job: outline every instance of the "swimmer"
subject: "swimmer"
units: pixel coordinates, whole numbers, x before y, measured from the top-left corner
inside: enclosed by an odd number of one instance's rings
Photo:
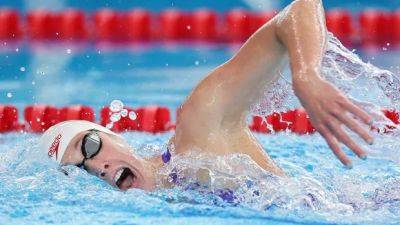
[[[315,128],[325,139],[334,154],[346,167],[351,168],[351,162],[339,145],[344,144],[362,159],[366,159],[366,153],[342,128],[347,127],[369,143],[373,143],[373,138],[361,124],[371,124],[371,116],[354,104],[336,88],[322,78],[320,73],[321,61],[324,56],[327,36],[323,6],[321,0],[296,0],[252,35],[232,58],[215,69],[198,84],[179,108],[175,133],[169,142],[169,148],[174,151],[167,150],[163,155],[145,159],[135,155],[122,137],[99,125],[83,121],[68,121],[53,126],[43,134],[40,144],[46,155],[63,165],[76,165],[97,176],[113,186],[122,190],[133,188],[152,190],[156,188],[157,171],[170,161],[171,157],[193,150],[218,155],[238,153],[249,155],[263,170],[278,176],[284,176],[284,171],[273,162],[249,129],[246,120],[249,114],[250,107],[263,97],[264,91],[271,86],[278,78],[279,71],[289,62],[293,81],[293,90],[308,113]]]

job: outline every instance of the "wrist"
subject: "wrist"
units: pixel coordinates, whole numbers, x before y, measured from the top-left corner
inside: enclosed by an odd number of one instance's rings
[[[313,67],[307,66],[309,67],[300,68],[292,70],[293,78],[292,76],[293,81],[304,82],[306,82],[310,80],[321,79],[320,76],[320,70],[319,66],[311,66]]]
[[[299,90],[304,88],[309,89],[309,87],[315,86],[319,85],[317,83],[321,82],[323,80],[320,76],[319,70],[318,70],[314,68],[310,69],[304,69],[293,72],[292,78],[293,84],[293,88],[295,92]]]

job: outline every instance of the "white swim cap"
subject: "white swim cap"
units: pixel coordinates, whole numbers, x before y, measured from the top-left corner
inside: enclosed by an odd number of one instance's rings
[[[78,134],[84,131],[95,129],[102,132],[120,137],[120,136],[106,128],[102,126],[88,121],[80,120],[69,120],[57,124],[51,127],[44,133],[40,139],[39,148],[47,153],[48,157],[53,159],[60,163],[70,141]]]

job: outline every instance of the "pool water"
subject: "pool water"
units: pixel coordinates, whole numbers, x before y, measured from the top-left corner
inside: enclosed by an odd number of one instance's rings
[[[282,133],[272,135],[256,134],[264,148],[287,173],[289,178],[277,179],[255,169],[251,161],[242,156],[229,156],[225,158],[218,158],[212,166],[225,168],[232,173],[225,175],[217,173],[213,174],[214,181],[230,179],[243,187],[235,193],[237,201],[225,202],[214,194],[179,188],[146,192],[140,190],[118,191],[98,179],[74,167],[69,167],[70,177],[58,171],[56,163],[50,161],[40,153],[37,145],[38,135],[13,133],[0,134],[0,224],[189,224],[397,224],[400,218],[400,154],[399,132],[385,135],[375,134],[376,140],[373,146],[361,145],[370,151],[369,159],[362,161],[350,153],[355,168],[348,170],[341,165],[318,134],[305,136]],[[24,45],[10,46],[0,54],[0,102],[15,105],[22,111],[27,104],[44,103],[59,106],[74,104],[87,104],[98,110],[115,99],[120,99],[127,105],[134,107],[151,104],[164,105],[175,111],[193,87],[212,69],[226,60],[236,51],[238,46],[222,45],[185,45],[161,44],[144,47],[132,46],[69,46],[49,44],[45,45]],[[165,144],[173,132],[154,135],[145,133],[130,132],[122,134],[140,155],[159,154],[165,150]],[[363,59],[398,74],[399,51],[363,52]],[[371,97],[365,99],[381,106],[391,106],[390,102]],[[247,166],[240,171],[234,170],[238,159]],[[208,167],[207,156],[203,162],[196,164],[196,168]],[[365,97],[360,89],[355,88],[355,97]],[[368,85],[372,93],[380,93],[378,88]],[[369,79],[355,80],[362,86]],[[299,103],[291,102],[287,106],[295,107]]]

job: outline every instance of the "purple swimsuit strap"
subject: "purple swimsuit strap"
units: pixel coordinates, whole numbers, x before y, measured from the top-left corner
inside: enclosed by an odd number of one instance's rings
[[[169,162],[171,159],[171,154],[169,150],[169,148],[166,149],[168,150],[161,155],[162,159],[162,160],[165,164]]]

